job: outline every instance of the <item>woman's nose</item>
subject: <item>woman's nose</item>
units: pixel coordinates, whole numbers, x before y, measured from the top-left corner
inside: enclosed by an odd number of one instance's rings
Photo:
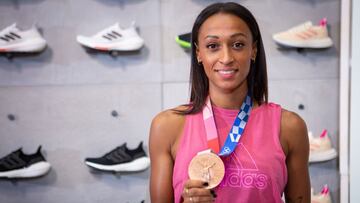
[[[233,62],[234,58],[233,59],[233,55],[230,48],[228,47],[223,47],[223,49],[221,51],[220,62],[223,64],[228,64],[232,62]]]

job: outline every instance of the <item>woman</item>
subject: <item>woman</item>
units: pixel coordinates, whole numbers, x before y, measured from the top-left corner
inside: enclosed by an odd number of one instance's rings
[[[260,33],[257,23],[252,14],[245,8],[235,3],[217,3],[209,6],[200,13],[195,22],[192,31],[192,40],[191,93],[190,104],[162,112],[153,119],[150,132],[150,149],[151,167],[150,190],[152,202],[251,202],[282,202],[282,194],[285,193],[286,202],[310,202],[310,187],[308,169],[308,159],[309,147],[306,124],[297,114],[283,109],[279,105],[268,103],[266,63],[264,50]],[[209,190],[209,179],[196,180],[189,178],[188,169],[191,160],[201,151],[208,149],[210,145],[208,137],[209,128],[203,116],[206,108],[210,105],[211,112],[210,117],[214,120],[219,148],[226,144],[229,132],[233,127],[240,108],[247,99],[247,94],[251,101],[252,106],[245,129],[239,139],[232,137],[232,141],[237,141],[234,151],[229,155],[221,157],[225,169],[225,174],[220,184]]]

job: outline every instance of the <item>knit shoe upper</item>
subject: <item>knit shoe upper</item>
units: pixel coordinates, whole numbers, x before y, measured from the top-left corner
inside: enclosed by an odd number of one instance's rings
[[[142,143],[141,141],[137,148],[133,149],[127,149],[126,143],[112,150],[101,157],[97,158],[86,158],[85,163],[89,166],[100,170],[109,171],[139,171],[144,170],[149,167],[150,161],[142,147]]]
[[[175,39],[178,44],[185,49],[190,49],[191,47],[191,32],[189,33],[182,34],[177,36],[176,39]]]
[[[76,40],[82,45],[94,49],[105,51],[132,51],[140,49],[144,45],[144,41],[139,35],[136,30],[134,21],[131,26],[125,29],[121,28],[118,22],[112,26],[108,27],[92,36],[88,36],[78,35]]]
[[[33,27],[27,30],[21,30],[17,27],[16,22],[0,31],[0,52],[6,53],[11,52],[39,52],[44,50],[46,46],[46,41],[40,34],[36,26],[31,26]]]
[[[332,203],[330,195],[330,193],[329,189],[327,185],[325,185],[322,189],[321,193],[315,194],[314,195],[313,188],[311,188],[311,203]]]
[[[331,39],[328,35],[327,22],[326,18],[323,18],[318,25],[313,25],[312,22],[308,21],[304,23],[294,27],[282,32],[277,33],[273,35],[273,40],[279,44],[285,46],[299,48],[326,48],[330,47],[334,44]]]
[[[26,178],[35,177],[43,175],[49,171],[50,165],[45,159],[41,152],[41,146],[39,146],[37,152],[33,154],[24,154],[21,148],[11,153],[0,159],[0,177],[15,178]]]
[[[337,154],[336,150],[333,148],[330,139],[328,135],[328,131],[324,129],[320,136],[316,138],[312,136],[312,132],[309,132],[309,136],[310,150],[309,162],[317,162],[330,160],[336,158]]]

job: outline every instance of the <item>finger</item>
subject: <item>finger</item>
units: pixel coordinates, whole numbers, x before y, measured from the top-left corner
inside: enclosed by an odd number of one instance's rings
[[[202,199],[195,200],[198,201],[203,201],[203,200],[203,198],[205,202],[210,201],[210,202],[213,201],[213,197],[209,189],[206,189],[204,188],[208,186],[208,183],[200,180],[190,180],[190,179],[186,181],[184,187],[182,194],[182,196],[185,202],[194,202],[194,197],[201,197]]]
[[[184,202],[195,203],[211,203],[215,201],[215,199],[211,196],[192,196],[194,197],[189,197],[185,199],[188,200]]]
[[[184,187],[187,188],[201,188],[206,187],[208,186],[208,182],[203,181],[199,180],[194,180],[188,179],[190,180],[187,180]]]
[[[187,197],[189,197],[189,188],[184,187],[182,195],[184,198]]]
[[[185,190],[186,196],[190,197],[193,196],[208,196],[210,197],[214,195],[212,193],[211,190],[203,188],[190,188]]]
[[[190,187],[185,186],[183,190],[182,195],[185,199],[185,197],[196,196],[206,196],[211,195],[210,191],[211,190],[203,188],[205,187],[202,183],[201,187],[195,187],[196,183],[195,185],[191,185],[190,183]]]
[[[193,188],[185,190],[185,194],[183,196],[184,202],[188,203],[199,202],[214,202],[216,195],[214,190],[211,190],[203,188]]]

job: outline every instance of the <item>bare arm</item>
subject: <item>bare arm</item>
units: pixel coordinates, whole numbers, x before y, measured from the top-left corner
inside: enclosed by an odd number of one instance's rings
[[[154,203],[165,203],[174,202],[174,193],[172,185],[172,180],[174,161],[177,149],[177,144],[180,139],[185,121],[185,117],[177,114],[170,110],[158,114],[154,119],[151,126],[149,144],[151,164],[150,190],[151,202]],[[204,203],[213,202],[216,196],[215,192],[204,188],[207,186],[203,181],[195,180],[186,180],[182,196],[182,200],[184,203],[200,201]]]
[[[308,168],[309,144],[307,132],[307,128],[305,122],[295,113],[284,110],[282,113],[281,126],[281,138],[284,150],[286,154],[286,161],[288,176],[288,181],[285,189],[285,193],[286,203],[310,203],[310,182]]]
[[[175,142],[177,136],[182,127],[184,119],[181,119],[181,116],[177,115],[170,111],[165,111],[158,115],[153,119],[150,132],[149,145],[151,164],[150,190],[151,202],[156,203],[165,203],[174,202],[172,182],[173,169],[174,163],[172,153],[172,148]]]

